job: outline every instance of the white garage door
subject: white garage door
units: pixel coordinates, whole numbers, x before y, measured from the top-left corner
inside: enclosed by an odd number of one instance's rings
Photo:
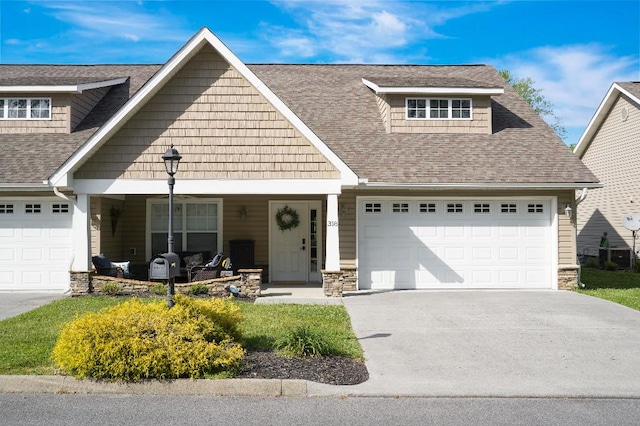
[[[0,199],[0,291],[63,291],[69,288],[69,272],[72,259],[72,205],[58,198],[41,199],[22,200]]]
[[[552,260],[553,246],[551,228],[552,218],[550,200],[484,200],[366,199],[360,198],[359,203],[358,248],[358,281],[360,289],[464,288],[552,288]]]

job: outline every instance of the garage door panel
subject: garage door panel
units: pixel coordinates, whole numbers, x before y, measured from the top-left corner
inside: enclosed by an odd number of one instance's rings
[[[57,198],[42,198],[35,200],[0,200],[0,204],[13,206],[11,213],[0,214],[0,290],[62,291],[69,288],[69,270],[73,254],[72,239],[72,209],[70,205],[60,208],[66,203]]]
[[[375,200],[383,206],[381,214],[365,215],[359,219],[358,258],[360,288],[368,288],[366,281],[360,280],[360,276],[372,274],[372,281],[377,288],[435,288],[551,288],[551,219],[549,214],[527,213],[527,202],[519,200],[503,202],[492,200],[479,203],[484,211],[489,204],[491,213],[475,213],[473,201],[462,201],[464,213],[447,213],[446,205],[452,203],[436,199],[433,203],[422,201],[422,206],[436,204],[436,212],[418,213],[419,201],[408,201],[410,214],[391,213],[390,201]],[[549,213],[549,200],[537,201],[533,203]],[[506,205],[507,214],[502,214],[500,209]],[[377,232],[371,232],[370,227],[377,227]],[[373,251],[371,245],[382,246]]]

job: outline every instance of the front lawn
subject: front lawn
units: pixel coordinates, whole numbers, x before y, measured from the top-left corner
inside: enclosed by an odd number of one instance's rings
[[[638,310],[640,310],[640,273],[629,271],[609,271],[582,267],[581,281],[586,284],[586,289],[576,289],[577,292],[607,300]]]
[[[81,297],[63,299],[18,316],[0,321],[0,374],[52,374],[56,371],[50,355],[63,325],[73,319],[78,314],[89,311],[95,311],[124,302],[128,298],[108,297]],[[267,305],[238,302],[243,314],[241,328],[243,335],[242,344],[245,349],[272,350],[276,341],[292,327],[307,325],[322,331],[323,335],[330,344],[333,354],[346,356],[362,360],[363,352],[351,328],[349,317],[344,306],[293,305],[281,304]],[[157,300],[152,297],[143,301]]]

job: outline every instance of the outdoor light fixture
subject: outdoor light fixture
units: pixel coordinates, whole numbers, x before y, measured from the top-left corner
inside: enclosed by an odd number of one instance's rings
[[[240,211],[240,219],[242,220],[246,220],[247,218],[247,210],[245,206],[241,206]]]
[[[173,189],[175,184],[175,180],[174,176],[177,172],[180,160],[182,158],[177,150],[172,146],[166,151],[162,157],[166,170],[169,175],[168,181],[169,191],[168,228],[168,254],[174,254],[173,220]],[[174,305],[173,296],[175,294],[174,287],[174,277],[170,276],[168,280],[167,293],[167,304],[170,309]]]
[[[564,213],[565,216],[569,218],[573,217],[572,216],[572,210],[569,204],[565,204]]]

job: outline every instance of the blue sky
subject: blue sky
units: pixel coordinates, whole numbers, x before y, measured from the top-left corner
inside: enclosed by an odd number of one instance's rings
[[[244,63],[378,63],[457,64],[483,63],[510,70],[516,77],[532,77],[534,84],[553,105],[555,113],[567,130],[566,143],[576,143],[613,81],[640,81],[640,1],[506,1],[326,0],[226,1],[154,0],[148,1],[50,0],[28,1],[0,0],[0,63],[163,63],[203,26],[208,26]]]

